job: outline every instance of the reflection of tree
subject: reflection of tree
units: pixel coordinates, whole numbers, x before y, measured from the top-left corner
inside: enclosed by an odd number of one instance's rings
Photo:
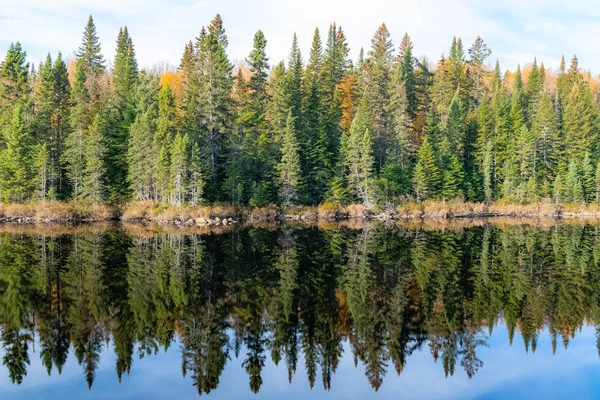
[[[159,234],[132,238],[118,229],[102,234],[84,232],[71,236],[0,235],[0,322],[5,365],[11,380],[18,384],[26,377],[35,329],[39,335],[41,360],[49,374],[54,366],[61,373],[71,344],[88,384],[92,386],[104,342],[113,339],[117,379],[131,370],[134,351],[143,357],[168,348],[178,337],[184,375],[190,376],[200,395],[216,389],[233,346],[236,356],[241,352],[252,392],[260,391],[267,356],[287,370],[291,381],[303,357],[310,386],[320,377],[327,391],[343,353],[342,341],[348,338],[356,363],[360,362],[373,389],[381,387],[391,363],[399,375],[410,361],[411,353],[426,344],[447,377],[462,369],[470,378],[484,365],[477,353],[499,321],[507,326],[510,341],[520,334],[526,351],[536,351],[539,334],[547,325],[555,348],[558,341],[566,345],[585,322],[600,321],[600,228],[561,224],[546,230],[525,226],[484,226],[458,230],[438,231],[374,225],[358,230],[345,228],[321,230],[315,228],[241,229],[222,235]]]
[[[29,342],[33,340],[30,334],[22,332],[17,328],[11,327],[4,327],[2,331],[2,339],[4,351],[3,365],[7,367],[9,376],[12,382],[20,385],[27,374],[27,367],[30,363],[30,359],[28,354]]]

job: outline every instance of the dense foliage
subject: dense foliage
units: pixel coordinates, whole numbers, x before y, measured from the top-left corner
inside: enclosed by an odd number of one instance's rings
[[[504,200],[523,203],[541,200],[565,203],[598,202],[600,185],[599,96],[598,82],[580,68],[574,55],[568,68],[563,60],[558,71],[550,71],[535,61],[511,73],[487,67],[492,52],[479,36],[467,51],[457,37],[436,65],[415,58],[410,36],[404,35],[396,52],[385,23],[376,30],[369,48],[353,63],[349,58],[349,47],[342,28],[332,24],[324,37],[316,28],[307,59],[302,57],[295,34],[287,62],[270,65],[264,32],[258,31],[246,60],[234,66],[227,56],[228,38],[219,14],[185,48],[178,70],[149,71],[138,68],[133,41],[126,26],[119,31],[113,65],[107,66],[91,16],[85,28],[81,46],[72,60],[48,56],[37,69],[27,63],[25,52],[18,42],[11,45],[0,67],[0,196],[5,203],[37,200],[84,200],[92,203],[149,200],[174,205],[221,201],[252,206],[359,202],[371,208],[412,200],[461,198],[472,201]]]

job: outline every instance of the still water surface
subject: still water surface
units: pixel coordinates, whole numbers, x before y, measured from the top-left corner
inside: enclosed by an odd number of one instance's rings
[[[600,226],[582,223],[531,225],[481,223],[477,226],[443,227],[430,226],[394,227],[374,225],[357,228],[342,226],[319,228],[294,227],[233,229],[224,233],[162,232],[142,227],[120,226],[65,229],[0,229],[0,316],[1,342],[0,392],[2,399],[108,398],[113,399],[193,399],[201,395],[211,398],[320,399],[373,398],[377,399],[536,398],[600,398],[598,328],[594,321],[600,321]]]

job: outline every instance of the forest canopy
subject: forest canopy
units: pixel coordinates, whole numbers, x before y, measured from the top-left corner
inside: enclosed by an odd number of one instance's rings
[[[580,68],[576,55],[553,72],[535,59],[526,61],[514,71],[503,71],[497,61],[492,68],[492,50],[479,36],[469,48],[457,37],[435,65],[416,57],[408,33],[395,45],[384,23],[375,32],[369,49],[360,49],[358,60],[349,59],[349,47],[342,28],[332,23],[326,35],[315,29],[308,58],[302,56],[294,33],[287,61],[269,61],[267,39],[259,29],[246,59],[236,65],[227,56],[228,37],[219,14],[184,47],[179,68],[157,72],[137,66],[134,42],[126,26],[118,31],[114,61],[107,63],[91,15],[84,29],[81,45],[72,58],[49,54],[38,66],[29,63],[20,42],[10,44],[0,68],[0,197],[3,202],[82,201],[97,204],[147,200],[175,206],[220,202],[258,207],[273,203],[285,206],[361,203],[370,208],[426,199],[484,201],[579,203],[599,201],[600,187],[599,109],[600,93],[598,81]]]

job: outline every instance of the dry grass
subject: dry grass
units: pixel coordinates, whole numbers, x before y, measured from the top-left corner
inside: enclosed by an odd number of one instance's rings
[[[79,202],[65,202],[51,201],[43,203],[39,202],[34,202],[26,204],[0,204],[0,218],[11,220],[18,219],[26,220],[30,222],[41,222],[96,221],[106,221],[116,218],[116,211],[105,205],[96,205]]]

